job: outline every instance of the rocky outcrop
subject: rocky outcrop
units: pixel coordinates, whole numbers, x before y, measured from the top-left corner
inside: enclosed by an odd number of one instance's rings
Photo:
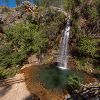
[[[79,100],[99,100],[100,98],[100,83],[99,82],[95,82],[93,83],[88,84],[84,85],[81,85],[81,88],[78,90],[73,91],[72,95],[72,99],[73,98],[76,100],[76,99]]]
[[[22,5],[16,8],[10,9],[12,8],[2,7],[0,9],[0,21],[1,19],[0,23],[1,21],[6,25],[8,25],[16,21],[18,21],[18,19],[22,18],[23,21],[22,15],[26,16],[23,14],[26,14],[28,12],[29,13],[33,13],[36,8],[36,6],[31,4],[30,2],[23,2]],[[20,21],[19,20],[19,22],[20,22]]]
[[[62,9],[57,7],[51,6],[51,9],[53,9],[64,14],[67,18],[69,15],[67,12]]]
[[[39,60],[36,55],[30,55],[32,56],[28,57],[28,63],[31,64],[39,64]]]

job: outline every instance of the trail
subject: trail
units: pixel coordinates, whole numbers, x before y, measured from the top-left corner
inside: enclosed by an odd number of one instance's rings
[[[26,84],[25,86],[25,81],[20,81],[22,82],[18,81],[20,82],[15,82],[15,83],[10,85],[6,85],[2,87],[0,87],[0,100],[27,100],[29,97],[30,99],[29,100],[33,100],[31,98],[32,98],[30,93],[27,89]],[[14,80],[18,79],[16,80],[24,79],[24,75],[22,74],[18,74],[13,78],[13,80],[16,79]]]
[[[39,62],[37,58],[35,58],[36,56],[33,58],[31,58],[31,61],[33,59],[33,63],[27,64],[22,67],[19,74],[16,74],[13,78],[5,79],[4,81],[0,81],[0,100],[34,100],[34,99],[31,94],[28,90],[25,81],[26,83],[27,78],[26,80],[24,72],[21,71],[24,70],[26,68],[28,68],[35,65],[39,65]]]

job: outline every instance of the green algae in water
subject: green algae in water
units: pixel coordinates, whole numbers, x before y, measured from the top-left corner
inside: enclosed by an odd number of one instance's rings
[[[85,75],[84,73],[75,71],[67,70],[62,70],[55,68],[44,68],[40,70],[39,75],[39,80],[43,83],[44,87],[51,89],[65,89],[65,86],[67,82],[67,78],[70,76],[76,76],[80,78],[81,79],[83,79]]]

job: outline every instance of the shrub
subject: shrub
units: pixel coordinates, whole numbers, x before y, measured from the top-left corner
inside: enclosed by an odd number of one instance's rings
[[[68,91],[72,90],[71,91],[79,88],[81,83],[82,83],[82,80],[79,76],[75,75],[70,75],[67,77],[66,84],[66,88],[70,90]]]
[[[12,77],[20,70],[18,68],[14,67],[10,68],[6,68],[6,69],[2,67],[0,67],[0,79],[3,79]]]
[[[11,49],[11,45],[9,44],[7,44],[3,46],[0,48],[0,66],[4,66],[5,67],[10,66],[11,62],[11,55],[10,55],[12,51]]]
[[[76,61],[76,65],[77,64],[79,69],[81,69],[85,71],[87,70],[87,72],[92,72],[90,71],[94,69],[92,68],[97,68],[95,67],[100,65],[99,58],[100,58],[99,53],[99,45],[98,44],[100,41],[99,39],[93,39],[86,37],[81,37],[78,39],[77,40],[76,44],[77,44],[75,48],[72,50],[72,54],[74,55]]]
[[[91,40],[87,38],[83,38],[79,39],[79,40],[77,44],[78,52],[82,55],[80,56],[84,55],[82,56],[87,56],[90,57],[88,56],[92,57],[90,56],[95,57],[96,52],[97,48],[96,50],[96,44]]]
[[[56,11],[54,11],[54,10],[49,8],[50,9],[47,9],[46,13],[45,11],[43,15],[45,16],[41,17],[40,18],[40,22],[39,26],[40,28],[43,32],[44,33],[48,36],[49,42],[50,45],[48,46],[51,47],[51,48],[56,46],[57,45],[55,41],[56,39],[63,27],[64,26],[65,18],[64,14],[60,13]]]
[[[4,32],[5,30],[5,33],[6,39],[5,39],[2,41],[7,40],[4,43],[6,44],[4,45],[1,44],[0,51],[0,66],[6,66],[4,67],[15,65],[22,64],[25,60],[27,57],[29,53],[35,53],[43,51],[47,48],[46,47],[48,40],[45,34],[43,33],[39,30],[37,25],[31,24],[26,24],[18,23],[20,24],[16,24],[10,27],[5,28]]]
[[[52,5],[55,6],[53,5],[57,6],[60,6],[61,5],[61,1],[59,0],[40,0],[42,1],[38,0],[34,0],[34,3],[37,5],[41,5],[45,7],[47,7]]]

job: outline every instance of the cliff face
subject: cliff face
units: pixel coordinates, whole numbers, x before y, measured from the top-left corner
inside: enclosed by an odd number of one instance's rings
[[[29,10],[30,9],[30,5],[29,8],[28,7],[27,8],[24,5],[19,7],[11,9],[11,8],[7,8],[7,7],[1,7],[1,9],[0,9],[0,14],[1,16],[0,17],[0,21],[3,22],[5,25],[10,25],[11,23],[13,23],[17,21],[17,22],[20,22],[20,20],[26,20],[27,17],[28,17],[28,14],[31,14],[32,12],[30,13],[30,10]],[[33,10],[35,9],[35,7],[33,7]],[[29,11],[28,10],[29,10]],[[34,12],[34,11],[33,12]],[[26,17],[25,17],[26,16]]]
[[[29,3],[24,3],[20,6],[17,7],[13,9],[5,7],[1,7],[0,12],[1,16],[0,17],[0,21],[1,25],[0,30],[2,34],[3,32],[3,27],[4,29],[4,35],[9,35],[6,33],[12,33],[11,35],[15,32],[17,36],[17,32],[22,33],[20,32],[25,33],[25,31],[23,32],[19,26],[21,26],[23,29],[24,30],[26,26],[30,26],[28,29],[34,31],[31,29],[31,25],[35,26],[36,31],[37,32],[41,32],[39,33],[44,34],[48,41],[43,50],[37,50],[40,52],[38,53],[45,52],[49,49],[58,49],[59,43],[61,36],[62,30],[63,30],[66,23],[67,18],[65,13],[62,9],[55,7],[45,7],[47,8],[40,6],[40,7],[33,5],[32,4],[28,2]],[[66,12],[70,12],[71,19],[72,21],[72,25],[71,29],[69,42],[70,46],[69,45],[70,50],[69,50],[73,57],[78,58],[82,58],[81,60],[85,60],[86,63],[91,63],[95,65],[94,63],[99,63],[99,57],[100,59],[99,51],[99,47],[100,41],[99,37],[100,31],[99,29],[100,25],[99,16],[100,12],[98,8],[99,6],[99,2],[97,3],[93,1],[89,2],[85,1],[86,2],[79,2],[75,0],[72,2],[68,0],[66,0],[66,3],[64,3],[68,6],[65,6],[66,10]],[[37,46],[34,47],[36,50],[41,48],[42,48],[39,43],[40,48]],[[14,43],[14,48],[15,46],[18,50],[19,46],[18,44],[15,45]],[[25,41],[24,41],[24,46],[27,46],[27,42]],[[31,42],[34,40],[29,40],[27,37],[27,41],[29,42]],[[10,28],[6,31],[5,33],[5,28]],[[32,44],[29,48],[33,49]],[[34,53],[30,50],[26,52],[29,52]],[[39,36],[38,40],[42,39]],[[14,26],[14,30],[13,31],[12,26]],[[11,42],[12,41],[12,37],[9,37],[11,38]],[[16,43],[15,39],[14,42]],[[34,34],[35,32],[35,31],[33,32]],[[13,37],[13,38],[17,38],[15,37]],[[7,42],[9,40],[8,38]],[[36,43],[38,42],[36,41],[35,41]],[[80,62],[81,61],[77,62],[80,63]],[[67,5],[70,4],[72,5]],[[23,44],[19,44],[22,45],[23,45]],[[22,46],[21,49],[23,48]],[[84,58],[86,58],[86,61],[85,59]]]
[[[5,7],[1,7],[0,12],[0,23],[4,25],[10,25],[14,23],[19,23],[23,22],[21,23],[27,22],[29,23],[30,22],[37,24],[43,24],[48,23],[53,20],[54,20],[54,17],[58,16],[59,18],[59,14],[63,14],[62,15],[61,17],[64,19],[61,19],[61,24],[63,24],[66,17],[65,15],[64,17],[64,13],[60,11],[59,13],[59,11],[54,9],[51,7],[46,8],[40,7],[34,6],[36,5],[30,5],[32,4],[28,2],[27,4],[26,2],[22,4],[22,5],[12,9],[10,8]]]
[[[100,10],[98,9],[100,4],[100,1],[98,0],[90,0],[86,1],[88,0],[83,0],[83,2],[77,2],[74,4],[73,5],[73,9],[71,11],[73,22],[73,30],[74,28],[73,35],[74,33],[83,37],[87,36],[91,38],[100,38],[100,29],[99,31],[100,26],[100,22],[99,18],[100,14]],[[77,28],[77,29],[75,32],[75,28]]]
[[[0,57],[1,65],[2,66],[12,66],[21,65],[26,61],[27,63],[27,58],[32,54],[36,53],[41,54],[42,52],[45,53],[49,50],[48,49],[58,48],[58,44],[59,40],[56,40],[61,33],[61,32],[64,27],[65,22],[66,18],[64,14],[63,13],[53,9],[49,7],[46,8],[42,7],[38,7],[29,3],[23,3],[22,5],[16,8],[10,9],[12,8],[1,7],[1,11],[0,12],[1,16],[0,21],[1,19],[1,34],[3,35],[0,35],[0,49],[1,49],[0,53],[1,59]],[[14,58],[16,59],[13,59]]]

